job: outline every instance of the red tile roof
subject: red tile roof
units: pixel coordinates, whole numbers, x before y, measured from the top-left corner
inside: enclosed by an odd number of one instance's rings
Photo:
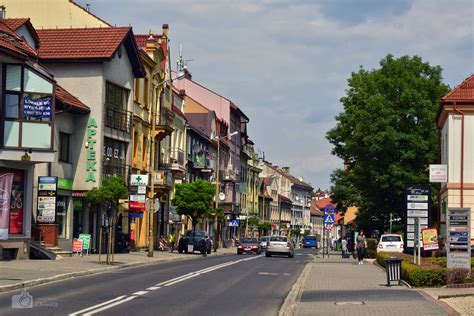
[[[37,55],[36,51],[23,39],[16,34],[5,22],[6,20],[0,20],[0,47],[20,56],[25,57],[29,56],[36,57]]]
[[[282,195],[278,194],[279,201],[289,203],[291,204],[292,203],[291,199],[288,198]]]
[[[107,59],[111,58],[119,46],[125,39],[128,34],[132,31],[132,27],[105,27],[103,28],[80,28],[58,29],[51,29],[37,30],[40,40],[39,56],[43,59]]]
[[[336,205],[331,203],[331,199],[329,198],[324,198],[319,200],[313,200],[312,202],[312,206],[314,202],[314,204],[319,210],[323,211],[324,208],[330,204],[332,204],[334,207],[335,209]]]
[[[8,26],[11,30],[15,31],[22,26],[28,22],[29,22],[30,19],[28,18],[9,18],[7,19],[3,19],[2,22]]]
[[[71,107],[70,109],[74,112],[88,113],[90,112],[90,108],[83,103],[78,99],[72,95],[67,91],[65,89],[58,85],[56,85],[55,92],[55,96],[57,101],[64,105]]]
[[[160,34],[137,34],[135,35],[135,39],[136,41],[138,46],[142,48],[146,48],[146,45],[151,35],[155,41],[153,41],[157,44],[162,35]]]
[[[445,96],[442,99],[442,101],[459,101],[461,100],[466,101],[466,100],[470,101],[474,101],[474,75],[471,75],[471,76],[465,79],[459,86],[455,88]]]

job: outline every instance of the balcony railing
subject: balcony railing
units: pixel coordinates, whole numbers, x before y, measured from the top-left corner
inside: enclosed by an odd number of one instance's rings
[[[192,159],[194,167],[195,168],[201,169],[210,167],[210,164],[209,159],[206,158],[205,154],[193,154],[193,159]]]
[[[182,150],[178,148],[168,148],[161,156],[161,163],[165,166],[171,169],[176,170],[180,170],[184,171],[185,167],[185,163],[184,154],[183,150]]]
[[[122,131],[129,134],[131,133],[133,116],[133,113],[126,110],[115,108],[117,107],[105,104],[105,126],[113,129]]]
[[[102,172],[103,178],[104,180],[111,177],[115,176],[119,176],[123,177],[127,185],[128,185],[128,180],[130,172],[130,166],[128,165],[121,165],[111,164],[108,162],[104,162],[102,166]]]

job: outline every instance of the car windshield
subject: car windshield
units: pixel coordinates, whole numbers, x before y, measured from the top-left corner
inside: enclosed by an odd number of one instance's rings
[[[308,240],[316,240],[316,236],[306,236],[305,239]]]
[[[200,238],[205,236],[205,232],[203,231],[196,231],[195,233],[195,237],[199,237]],[[193,231],[188,231],[186,234],[186,236],[190,237],[193,236]]]
[[[269,237],[262,237],[261,240],[263,242],[265,242],[269,240]]]
[[[381,241],[384,242],[399,242],[401,241],[401,237],[399,236],[382,236],[382,237]]]
[[[241,242],[244,243],[258,243],[257,239],[255,238],[242,238]]]
[[[271,236],[270,241],[275,241],[286,242],[288,241],[287,237],[274,236],[276,237],[272,237]]]

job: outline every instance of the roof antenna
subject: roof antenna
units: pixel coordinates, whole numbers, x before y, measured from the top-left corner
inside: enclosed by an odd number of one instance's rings
[[[91,6],[89,3],[86,3],[86,11],[89,12],[90,12]]]
[[[182,55],[183,50],[183,46],[184,45],[180,44],[180,48],[179,57],[177,60],[177,69],[178,73],[187,70],[187,64],[189,61],[193,61],[193,59],[186,59],[186,61],[183,57],[183,53]]]

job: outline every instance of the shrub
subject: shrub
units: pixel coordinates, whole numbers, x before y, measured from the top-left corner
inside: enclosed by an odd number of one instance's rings
[[[367,238],[367,250],[366,257],[369,258],[376,258],[377,252],[376,253],[378,243],[377,239],[373,238]]]
[[[446,283],[449,284],[461,284],[465,282],[469,274],[469,269],[460,268],[456,268],[454,269],[449,269],[447,273],[446,279]]]

